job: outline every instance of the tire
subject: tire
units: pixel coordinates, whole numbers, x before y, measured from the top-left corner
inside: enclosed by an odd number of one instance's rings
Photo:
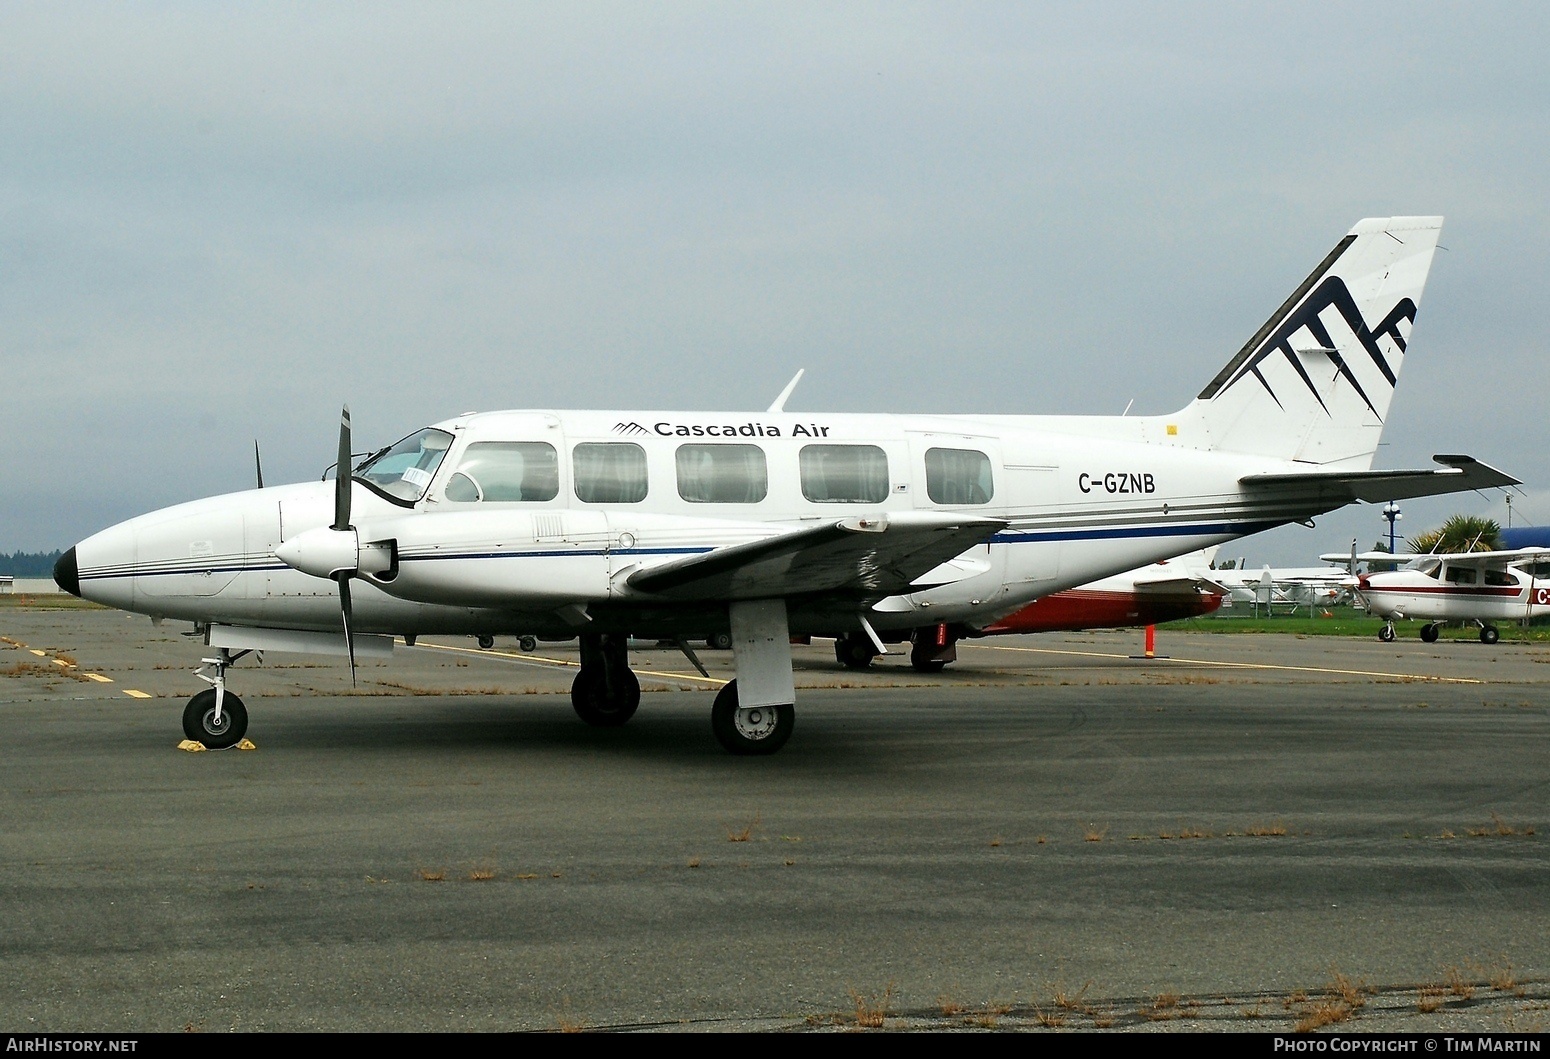
[[[1487,625],[1482,628],[1479,635],[1482,643],[1488,645],[1493,645],[1497,643],[1499,639],[1499,632],[1496,627]]]
[[[726,632],[721,632],[708,637],[706,642],[708,647],[717,650],[728,650],[732,648],[732,638],[730,633]]]
[[[495,641],[493,636],[486,634],[482,634],[477,637],[478,646],[482,649],[489,650],[493,648]]]
[[[537,649],[537,638],[528,634],[519,638],[518,644],[520,649],[524,652],[531,652]]]
[[[1388,643],[1394,642],[1396,638],[1396,632],[1392,626],[1386,625],[1378,631],[1378,639],[1383,642]]]
[[[1420,634],[1420,639],[1424,642],[1429,643],[1433,643],[1437,641],[1439,637],[1439,630],[1437,625],[1433,624],[1428,624],[1421,629]]]
[[[724,686],[717,694],[712,708],[712,729],[718,741],[729,753],[740,756],[771,755],[783,747],[794,730],[794,704],[755,707],[744,711],[739,708],[735,679]]]
[[[640,685],[634,673],[627,668],[616,668],[612,674],[613,695],[609,696],[609,673],[602,666],[588,666],[581,669],[574,680],[571,693],[573,708],[582,721],[597,727],[620,727],[627,723],[637,711],[640,700]]]
[[[869,669],[876,654],[875,649],[869,641],[854,636],[845,636],[836,640],[835,653],[837,661],[846,668],[854,670],[864,670]]]
[[[914,671],[925,674],[941,673],[948,663],[944,660],[931,657],[933,648],[922,649],[924,645],[916,644],[911,647],[910,658],[910,663]]]
[[[248,725],[248,717],[244,704],[235,694],[227,690],[222,700],[222,725],[217,728],[213,726],[216,691],[212,688],[196,694],[187,704],[183,717],[183,728],[186,737],[212,750],[230,748],[243,739]]]

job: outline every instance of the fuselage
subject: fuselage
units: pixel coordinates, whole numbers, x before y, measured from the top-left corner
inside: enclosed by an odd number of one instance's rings
[[[383,633],[506,632],[562,637],[575,633],[574,606],[586,606],[591,629],[696,634],[724,626],[725,609],[670,605],[630,589],[625,579],[645,567],[838,518],[946,510],[1003,519],[1007,525],[919,592],[869,602],[867,614],[879,630],[951,622],[982,629],[1044,595],[1340,506],[1309,491],[1244,489],[1242,476],[1305,468],[1284,460],[1208,450],[1206,439],[1181,436],[1169,417],[955,417],[731,413],[516,411],[465,415],[418,432],[356,469],[352,519],[361,548],[391,540],[393,553],[353,583],[356,628]],[[339,629],[338,587],[296,557],[296,538],[331,523],[335,483],[315,482],[246,491],[182,504],[127,521],[79,542],[72,554],[80,595],[124,610],[189,621],[317,630]],[[797,599],[790,601],[792,633],[822,634],[855,627],[855,605]]]

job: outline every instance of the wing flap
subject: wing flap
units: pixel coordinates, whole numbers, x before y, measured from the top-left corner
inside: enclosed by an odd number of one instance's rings
[[[721,601],[835,594],[857,599],[874,599],[918,589],[914,582],[1005,528],[1005,520],[932,512],[911,512],[885,516],[839,519],[757,541],[722,548],[635,572],[627,581],[630,589],[678,601]]]

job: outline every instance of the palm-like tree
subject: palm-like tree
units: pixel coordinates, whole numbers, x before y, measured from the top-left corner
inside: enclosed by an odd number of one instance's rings
[[[1500,539],[1501,527],[1495,520],[1483,517],[1459,514],[1448,518],[1441,527],[1406,539],[1407,546],[1415,553],[1457,553],[1475,551],[1493,551],[1501,549]]]

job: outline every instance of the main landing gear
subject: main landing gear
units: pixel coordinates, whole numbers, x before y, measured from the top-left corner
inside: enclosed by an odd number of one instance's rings
[[[227,648],[220,648],[217,657],[203,659],[204,666],[194,672],[196,676],[213,686],[193,696],[185,708],[183,726],[186,737],[211,749],[226,749],[236,745],[244,737],[249,721],[242,699],[225,689],[225,671],[248,651],[241,651],[234,654]],[[214,676],[206,675],[205,670],[214,667]]]
[[[1483,644],[1490,645],[1496,644],[1499,640],[1499,632],[1496,627],[1488,624],[1481,623],[1479,635],[1480,640]]]
[[[865,670],[871,666],[873,659],[877,657],[877,649],[868,636],[860,632],[852,632],[835,639],[835,659],[846,668],[854,670]]]
[[[712,729],[717,739],[728,752],[744,756],[773,754],[785,744],[794,729],[794,704],[741,707],[738,696],[737,683],[735,679],[722,687],[714,700],[712,712]]]
[[[1420,639],[1426,643],[1433,643],[1437,641],[1440,633],[1440,629],[1438,624],[1433,623],[1423,626],[1420,632]]]
[[[638,679],[628,666],[627,635],[591,633],[580,636],[581,665],[573,684],[571,694],[573,707],[580,718],[587,723],[599,727],[618,727],[627,723],[637,710],[640,700],[640,687]]]

